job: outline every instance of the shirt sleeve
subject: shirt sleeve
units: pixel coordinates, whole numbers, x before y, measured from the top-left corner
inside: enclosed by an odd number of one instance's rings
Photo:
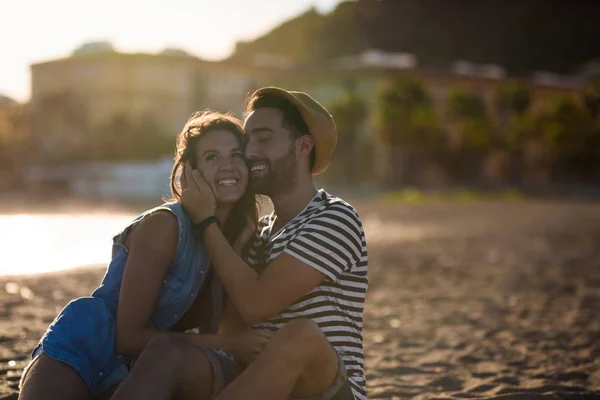
[[[354,209],[348,206],[340,204],[329,207],[308,221],[288,244],[284,251],[324,274],[331,281],[336,281],[342,273],[351,271],[360,260],[364,241],[364,231],[358,215]]]

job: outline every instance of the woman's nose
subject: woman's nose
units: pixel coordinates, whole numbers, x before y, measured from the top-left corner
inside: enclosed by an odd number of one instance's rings
[[[222,171],[230,171],[234,169],[234,167],[233,163],[231,159],[225,159],[220,163],[219,168]]]

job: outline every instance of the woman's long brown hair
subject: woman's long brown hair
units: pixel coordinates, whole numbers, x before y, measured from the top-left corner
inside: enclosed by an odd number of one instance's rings
[[[189,118],[180,134],[178,135],[173,167],[170,179],[170,186],[173,201],[179,201],[181,196],[181,188],[179,179],[188,160],[195,168],[197,164],[196,151],[196,145],[203,135],[211,131],[222,129],[233,133],[242,148],[246,147],[246,139],[241,122],[231,115],[207,110],[196,112]],[[255,195],[248,181],[248,187],[241,198],[234,204],[226,221],[222,221],[222,232],[232,246],[248,223],[253,224],[252,229],[256,230],[259,211],[259,206]],[[245,258],[252,242],[252,238],[243,247],[242,256]]]

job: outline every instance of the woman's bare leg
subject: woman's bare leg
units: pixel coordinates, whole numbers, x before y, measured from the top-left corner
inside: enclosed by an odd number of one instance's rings
[[[42,353],[32,363],[24,372],[24,376],[21,383],[21,388],[18,400],[58,399],[69,400],[91,400],[91,396],[85,383],[81,377],[73,368]]]
[[[202,350],[184,341],[165,334],[156,336],[150,341],[137,360],[130,374],[118,387],[111,400],[160,399],[191,399],[200,400],[210,398],[212,391],[212,369],[208,360]]]

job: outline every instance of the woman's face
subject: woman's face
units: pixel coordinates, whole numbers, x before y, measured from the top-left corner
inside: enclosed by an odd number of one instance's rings
[[[203,134],[196,144],[196,155],[197,163],[196,168],[203,174],[204,178],[211,187],[216,198],[217,206],[222,205],[233,204],[241,198],[247,188],[248,178],[248,171],[244,156],[244,151],[234,134],[228,130],[222,129],[216,129]]]

